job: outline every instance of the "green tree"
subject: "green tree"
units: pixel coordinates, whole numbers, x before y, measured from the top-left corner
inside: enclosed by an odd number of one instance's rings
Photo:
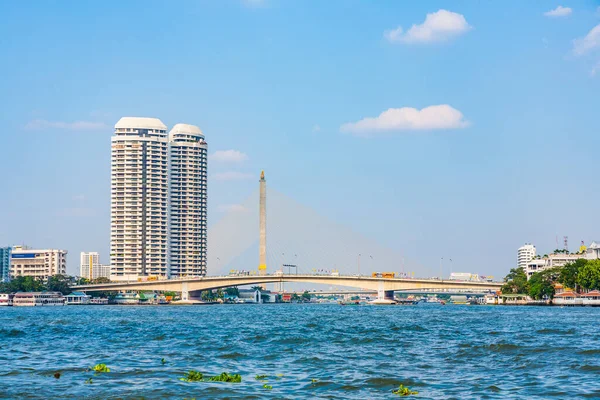
[[[578,281],[578,275],[581,270],[587,263],[587,259],[577,259],[576,261],[568,263],[561,268],[560,267],[560,272],[558,277],[558,281],[566,287],[571,288],[577,291]]]
[[[310,302],[311,298],[311,294],[307,291],[304,291],[304,292],[301,297],[304,302]]]
[[[93,284],[104,284],[111,283],[110,279],[106,277],[99,277],[94,279],[90,282]]]
[[[538,300],[542,299],[546,297],[551,298],[554,296],[555,291],[553,282],[555,275],[556,277],[557,272],[552,270],[548,270],[536,273],[531,276],[528,283],[529,285],[529,296],[534,299]]]
[[[518,267],[510,270],[510,271],[504,279],[505,284],[501,288],[502,293],[509,294],[513,293],[520,294],[528,294],[529,290],[527,279],[527,277],[523,269]]]
[[[270,295],[265,293],[261,293],[261,299],[263,303],[269,302],[271,296]]]
[[[230,296],[235,296],[239,297],[239,291],[238,287],[229,287],[225,289],[225,293]]]
[[[261,291],[264,289],[260,286],[253,286],[252,285],[251,290],[255,291],[257,290]]]
[[[46,287],[48,291],[53,291],[60,292],[64,295],[69,294],[71,291],[70,287],[73,282],[73,278],[66,275],[58,274],[49,277],[47,282]]]
[[[591,290],[596,289],[600,289],[600,260],[593,260],[587,262],[581,269],[578,274],[577,278],[577,282],[582,288]]]
[[[293,302],[297,302],[301,300],[301,298],[297,293],[293,293],[290,300]]]
[[[10,281],[4,284],[2,291],[7,293],[22,292],[37,292],[47,290],[42,280],[29,276],[19,276],[14,278]]]

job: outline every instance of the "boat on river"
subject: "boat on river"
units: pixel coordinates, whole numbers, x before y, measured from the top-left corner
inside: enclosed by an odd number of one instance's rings
[[[13,302],[13,306],[63,306],[65,305],[65,297],[59,292],[18,292],[14,295]]]

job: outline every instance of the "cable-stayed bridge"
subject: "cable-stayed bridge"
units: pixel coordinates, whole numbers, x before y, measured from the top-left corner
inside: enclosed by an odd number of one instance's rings
[[[84,291],[152,290],[181,292],[183,301],[199,296],[200,291],[234,286],[257,285],[288,282],[350,287],[376,291],[380,300],[393,300],[395,290],[462,290],[489,291],[498,290],[502,284],[497,282],[479,282],[416,278],[430,275],[431,270],[412,262],[407,262],[398,251],[384,247],[347,227],[335,222],[279,192],[271,189],[269,193],[266,229],[261,229],[258,236],[259,208],[265,216],[265,196],[260,198],[263,207],[257,207],[259,195],[257,191],[235,207],[218,222],[209,229],[208,272],[219,276],[195,277],[181,277],[169,279],[122,282],[77,286],[73,288]],[[265,260],[257,261],[259,237],[264,239],[261,251],[266,255],[266,270],[257,266],[264,266]],[[284,272],[285,265],[294,268],[294,274]],[[370,276],[376,270],[388,274]],[[261,183],[265,182],[261,174]]]

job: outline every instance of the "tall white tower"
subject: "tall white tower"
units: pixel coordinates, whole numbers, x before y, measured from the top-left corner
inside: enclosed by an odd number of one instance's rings
[[[264,171],[261,171],[259,183],[260,187],[259,210],[259,264],[258,269],[259,275],[266,275],[266,206],[266,182],[265,178]]]
[[[536,256],[536,249],[534,245],[530,244],[525,244],[525,245],[519,248],[518,251],[518,267],[523,268],[525,268],[530,261]]]
[[[111,239],[110,248],[111,280],[134,280],[141,276],[167,277],[167,247],[168,159],[167,146],[168,142],[166,126],[157,118],[122,117],[115,126],[115,134],[111,139],[112,148],[111,167]]]
[[[204,276],[206,272],[207,236],[207,144],[203,133],[198,127],[186,124],[176,124],[169,133],[169,273],[170,277],[195,276]]]

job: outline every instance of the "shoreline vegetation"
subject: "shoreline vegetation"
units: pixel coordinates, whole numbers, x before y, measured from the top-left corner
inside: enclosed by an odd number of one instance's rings
[[[527,301],[531,305],[587,305],[585,304],[564,304],[564,302],[556,302],[555,298],[571,299],[580,297],[600,290],[600,260],[588,260],[582,258],[558,267],[548,269],[534,273],[528,280],[523,268],[518,267],[511,270],[504,279],[505,284],[501,287],[501,292],[498,296],[508,298],[521,298]]]

